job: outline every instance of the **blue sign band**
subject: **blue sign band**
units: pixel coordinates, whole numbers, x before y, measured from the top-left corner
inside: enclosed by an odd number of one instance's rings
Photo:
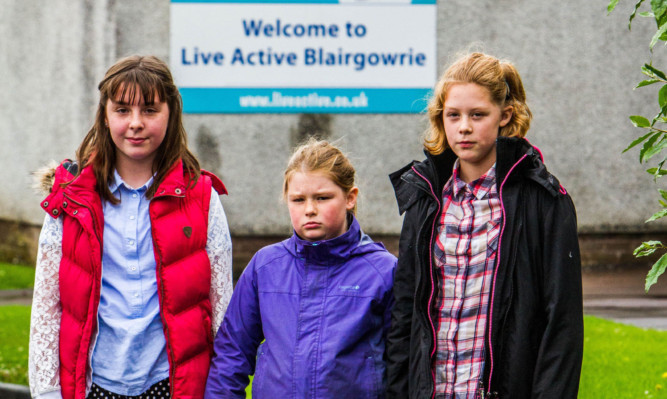
[[[277,4],[338,4],[338,0],[171,0],[171,3],[234,3],[243,4],[254,3]]]
[[[236,3],[240,4],[255,3],[262,4],[260,3],[269,4],[339,4],[339,0],[171,0],[171,3]],[[411,0],[411,4],[415,5],[426,4],[435,5],[438,0]],[[382,6],[396,4],[388,2],[386,3],[375,3]],[[357,3],[367,5],[362,2]],[[356,3],[348,3],[351,4],[358,4]]]
[[[183,111],[187,113],[420,113],[425,110],[431,93],[431,88],[192,88],[179,88],[183,101]]]

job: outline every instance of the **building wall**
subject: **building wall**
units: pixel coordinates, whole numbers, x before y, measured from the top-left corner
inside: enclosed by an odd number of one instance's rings
[[[528,139],[542,149],[548,166],[575,199],[581,232],[637,232],[649,229],[665,230],[665,224],[646,225],[642,222],[658,208],[656,187],[637,161],[637,150],[622,156],[621,152],[638,133],[626,118],[633,114],[654,115],[657,92],[653,87],[633,91],[634,84],[643,79],[639,67],[651,57],[647,46],[654,30],[654,22],[637,18],[630,33],[626,23],[633,4],[622,2],[610,17],[606,15],[607,0],[556,2],[544,0],[447,0],[438,3],[437,54],[440,66],[452,60],[456,53],[476,42],[476,48],[513,61],[521,73],[534,119]],[[0,218],[39,224],[44,218],[30,173],[51,160],[70,159],[91,124],[97,101],[96,86],[107,68],[119,57],[135,53],[154,54],[166,60],[169,52],[169,0],[2,0],[0,19],[0,143],[0,180],[7,189],[0,196]],[[411,160],[423,158],[420,139],[428,123],[424,115],[297,115],[217,115],[186,115],[185,122],[192,150],[199,155],[204,167],[221,175],[231,195],[222,198],[234,235],[281,235],[290,233],[288,214],[281,199],[282,170],[294,144],[307,132],[317,131],[336,142],[349,154],[357,168],[361,195],[358,215],[366,232],[393,235],[399,233],[401,222],[387,174]],[[662,47],[656,46],[654,64],[667,66]]]

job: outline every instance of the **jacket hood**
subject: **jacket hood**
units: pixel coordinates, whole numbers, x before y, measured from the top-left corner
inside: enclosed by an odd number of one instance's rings
[[[389,176],[395,192],[400,214],[404,212],[419,198],[423,195],[431,195],[431,191],[439,194],[451,175],[456,156],[451,149],[447,149],[442,154],[433,155],[425,151],[426,158],[423,162],[413,161]],[[497,159],[496,164],[497,180],[503,184],[522,177],[532,180],[545,189],[554,196],[561,195],[566,193],[557,178],[550,173],[545,166],[541,152],[524,138],[512,137],[499,137],[496,142]]]
[[[181,160],[178,160],[171,168],[159,186],[159,188],[155,195],[156,198],[163,195],[184,196],[184,192],[188,187],[188,182],[187,177],[189,173],[183,168],[183,164]],[[200,177],[206,176],[211,179],[213,189],[220,195],[228,194],[226,188],[220,179],[214,174],[202,169]]]
[[[498,155],[497,168],[499,179],[501,181],[517,178],[521,176],[533,181],[544,188],[553,196],[567,193],[561,185],[557,178],[547,170],[541,151],[536,147],[532,145],[524,138],[510,137],[512,138],[500,137],[497,141],[497,151]],[[513,174],[514,168],[519,173]]]
[[[360,226],[356,218],[353,214],[349,213],[348,218],[349,229],[340,236],[327,240],[317,241],[313,242],[301,239],[295,232],[289,239],[283,241],[283,245],[289,253],[298,258],[306,259],[310,263],[322,265],[334,265],[342,263],[353,257],[379,251],[386,251],[383,245],[375,242],[361,230]]]
[[[48,196],[40,203],[43,209],[54,218],[58,217],[65,209],[68,205],[64,195],[67,193],[80,192],[78,199],[85,202],[93,201],[94,202],[99,201],[99,197],[95,193],[95,189],[96,179],[91,167],[87,167],[81,170],[81,173],[77,175],[78,169],[77,163],[70,160],[65,160],[52,172],[45,169],[43,176],[45,184],[52,180]],[[69,183],[67,186],[63,187],[63,183]]]
[[[58,172],[58,182],[59,184],[73,179],[76,174],[78,168],[76,162],[67,159],[60,164],[54,161],[51,161],[46,165],[33,172],[34,183],[34,187],[39,193],[47,195],[52,192],[54,184],[56,181],[56,174],[61,165],[64,170],[62,172]]]
[[[41,193],[47,195],[59,190],[62,183],[66,183],[77,177],[78,165],[76,161],[66,159],[59,165],[54,161],[39,169],[33,173],[35,181],[34,187]],[[161,194],[168,192],[171,194],[177,190],[185,190],[186,184],[182,171],[182,162],[179,161],[171,168],[175,170],[181,169],[181,173],[175,176],[169,173],[163,184],[165,188]],[[220,195],[224,195],[228,193],[222,181],[214,174],[202,169],[200,174],[211,178],[213,187]],[[90,169],[90,177],[95,178],[91,168],[85,168],[82,174],[86,169]],[[80,175],[77,179],[82,177]]]

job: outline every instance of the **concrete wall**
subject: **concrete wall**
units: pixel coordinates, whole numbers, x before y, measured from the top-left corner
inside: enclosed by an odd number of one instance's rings
[[[521,72],[535,119],[528,138],[542,149],[549,167],[574,197],[582,232],[635,232],[650,229],[665,230],[665,224],[644,225],[643,221],[657,209],[657,192],[651,179],[637,163],[637,151],[621,156],[621,151],[638,133],[627,120],[628,114],[654,115],[657,94],[654,88],[631,89],[642,77],[639,67],[651,57],[647,46],[654,30],[654,22],[637,18],[630,33],[626,22],[634,2],[624,1],[610,17],[606,15],[607,0],[555,2],[544,0],[447,0],[438,3],[438,57],[440,66],[451,60],[455,53],[475,42],[485,51],[513,61]],[[1,0],[0,44],[0,180],[5,188],[0,197],[0,217],[40,224],[44,216],[38,205],[40,197],[31,188],[31,172],[46,162],[71,157],[91,123],[97,99],[96,85],[106,70],[118,57],[135,53],[152,53],[166,60],[169,52],[169,0]],[[412,159],[422,159],[420,137],[427,125],[424,115],[187,115],[185,119],[191,146],[206,167],[221,175],[231,194],[223,200],[234,235],[287,234],[290,230],[287,212],[280,200],[281,173],[295,140],[314,126],[348,151],[358,171],[361,194],[359,215],[365,230],[378,234],[398,234],[401,222],[386,175]],[[655,64],[667,66],[661,45],[656,46]]]

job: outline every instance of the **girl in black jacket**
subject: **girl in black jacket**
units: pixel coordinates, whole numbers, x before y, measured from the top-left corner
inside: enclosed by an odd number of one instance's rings
[[[481,53],[472,53],[461,58],[448,68],[438,83],[428,109],[431,128],[425,140],[426,161],[412,163],[390,175],[401,214],[406,212],[400,239],[398,264],[394,282],[395,303],[387,345],[388,398],[577,398],[583,348],[583,327],[580,260],[574,204],[556,178],[547,171],[540,152],[523,138],[529,128],[531,117],[520,76],[512,64]]]

